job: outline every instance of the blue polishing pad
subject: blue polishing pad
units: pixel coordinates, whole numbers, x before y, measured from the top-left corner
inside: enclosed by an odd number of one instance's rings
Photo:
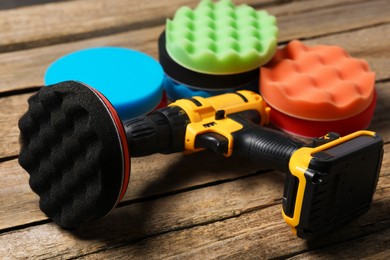
[[[173,101],[184,98],[190,98],[194,96],[200,96],[205,98],[221,94],[234,92],[238,90],[242,90],[244,89],[253,91],[258,93],[258,80],[255,81],[236,89],[232,88],[220,90],[201,89],[193,88],[177,82],[173,80],[169,77],[165,75],[164,80],[163,86],[169,100]]]
[[[103,94],[112,104],[118,113],[122,120],[130,119],[150,112],[160,104],[162,98],[163,90],[162,86],[164,75],[162,68],[158,62],[151,57],[143,53],[129,49],[117,47],[100,47],[81,50],[66,55],[60,58],[50,65],[46,71],[45,76],[45,84],[49,85],[68,80],[73,80],[82,82],[94,88]]]

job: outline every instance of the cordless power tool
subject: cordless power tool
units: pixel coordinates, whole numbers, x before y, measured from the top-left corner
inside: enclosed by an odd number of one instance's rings
[[[193,152],[208,149],[225,156],[241,156],[260,163],[265,167],[286,173],[286,181],[283,196],[283,216],[298,237],[307,238],[323,233],[367,211],[370,205],[376,187],[383,154],[383,141],[376,133],[369,131],[360,131],[341,137],[333,132],[307,143],[263,126],[268,123],[270,109],[259,94],[248,91],[240,91],[207,98],[197,97],[178,100],[167,107],[155,111],[150,114],[122,123],[110,102],[96,90],[80,82],[68,81],[41,89],[29,99],[29,108],[19,121],[22,146],[18,162],[30,173],[30,186],[40,197],[40,209],[63,228],[75,228],[87,222],[98,219],[108,214],[122,198],[127,188],[130,172],[130,158],[160,153],[166,154],[185,151]]]

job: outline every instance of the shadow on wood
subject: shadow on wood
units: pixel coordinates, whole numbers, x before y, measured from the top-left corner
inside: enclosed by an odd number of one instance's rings
[[[226,158],[207,152],[202,152],[180,157],[178,161],[162,172],[159,178],[142,189],[140,199],[132,200],[123,203],[107,217],[72,232],[77,237],[84,240],[96,240],[107,241],[110,245],[114,241],[117,246],[118,239],[124,243],[134,243],[149,237],[209,223],[242,214],[242,212],[233,212],[229,215],[223,216],[217,214],[212,217],[213,205],[213,200],[219,196],[213,189],[198,191],[205,188],[269,173],[272,178],[265,179],[272,181],[268,184],[281,191],[284,185],[284,174],[271,172],[267,170],[258,170],[261,166],[242,158],[235,157],[231,158]],[[173,228],[169,222],[162,219],[171,217],[176,213],[162,214],[161,217],[154,215],[165,210],[164,207],[171,203],[188,209],[183,210],[192,213],[191,217],[186,220],[177,220]],[[204,201],[200,204],[191,204],[191,199],[186,201],[187,205],[181,205],[181,199],[192,192],[198,192]],[[259,188],[256,182],[245,182],[245,192],[252,193]],[[196,182],[204,177],[216,180],[203,184],[192,186],[191,182]],[[157,234],[153,222],[161,222],[155,225],[162,225],[167,222],[167,226],[159,227]],[[231,172],[230,177],[219,180],[218,175],[226,175],[227,171]],[[207,216],[201,216],[200,211],[209,208],[210,212]],[[280,193],[278,198],[274,199],[272,205],[279,204],[282,194]],[[169,192],[156,195],[156,190],[164,190]],[[226,200],[227,194],[221,194],[221,201]],[[204,175],[215,175],[210,178]],[[200,205],[203,209],[196,208]],[[183,217],[178,214],[178,218]],[[271,205],[262,205],[266,207]]]

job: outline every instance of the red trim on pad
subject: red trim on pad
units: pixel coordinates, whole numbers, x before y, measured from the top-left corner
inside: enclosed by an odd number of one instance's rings
[[[99,91],[96,90],[91,88],[103,101],[109,110],[112,116],[117,127],[123,148],[124,166],[124,180],[122,186],[120,195],[118,200],[117,203],[119,203],[122,199],[126,192],[130,177],[130,171],[131,165],[130,156],[125,130],[124,130],[122,122],[117,113],[115,109],[107,99],[106,97],[102,95]]]
[[[292,117],[283,113],[272,108],[270,115],[270,121],[277,127],[286,132],[305,137],[315,137],[322,136],[329,132],[336,132],[343,136],[348,134],[365,128],[369,125],[376,107],[377,94],[375,90],[373,99],[369,107],[362,112],[354,116],[347,118],[339,120],[331,121],[313,121],[302,119]]]

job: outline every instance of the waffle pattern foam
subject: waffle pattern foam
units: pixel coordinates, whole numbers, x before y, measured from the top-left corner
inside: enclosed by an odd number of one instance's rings
[[[352,58],[342,47],[321,45],[309,47],[298,41],[292,41],[285,48],[278,50],[273,59],[265,66],[261,68],[260,91],[263,97],[270,106],[283,113],[293,117],[310,120],[325,121],[338,120],[351,117],[360,113],[369,107],[372,102],[374,94],[375,76],[374,72],[370,71],[368,64],[363,60]]]
[[[269,61],[276,51],[278,30],[275,17],[270,15],[265,11],[258,11],[247,5],[242,5],[236,6],[229,0],[222,0],[218,2],[214,2],[210,0],[204,0],[193,10],[185,6],[178,9],[173,19],[166,22],[166,46],[168,53],[175,62],[188,69],[198,72],[210,74],[233,74],[245,72],[259,67]]]
[[[105,122],[112,119],[106,117],[105,108],[100,105],[92,105],[91,111],[87,108],[96,98],[79,88],[74,89],[72,84],[61,83],[59,87],[45,87],[29,99],[29,111],[19,120],[19,127],[21,131],[21,151],[19,157],[19,164],[30,173],[29,183],[33,191],[40,195],[40,207],[43,212],[61,226],[67,228],[74,228],[84,222],[99,218],[106,214],[116,201],[117,193],[115,189],[120,185],[121,171],[121,156],[117,146],[116,130],[108,123],[101,123],[99,119]],[[104,129],[99,129],[99,124],[103,125]]]

